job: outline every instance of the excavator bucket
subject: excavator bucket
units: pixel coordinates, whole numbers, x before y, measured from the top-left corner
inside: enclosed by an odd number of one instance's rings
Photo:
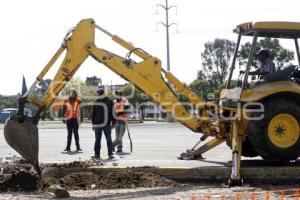
[[[32,120],[27,118],[23,118],[22,120],[19,120],[16,115],[12,115],[6,122],[4,128],[4,134],[6,142],[14,149],[24,158],[34,166],[38,174],[40,174],[40,171],[38,158],[39,148],[38,129],[36,125]]]

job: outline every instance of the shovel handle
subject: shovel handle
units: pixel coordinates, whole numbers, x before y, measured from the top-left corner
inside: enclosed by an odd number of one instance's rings
[[[133,145],[130,133],[128,125],[128,122],[126,122],[126,127],[128,135],[128,136],[130,143],[130,151],[133,152]]]

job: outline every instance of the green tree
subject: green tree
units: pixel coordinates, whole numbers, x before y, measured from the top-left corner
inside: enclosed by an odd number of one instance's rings
[[[128,101],[133,105],[135,106],[136,105],[150,101],[151,101],[151,97],[143,92],[139,89],[135,87],[135,86],[131,84],[127,84],[126,86],[122,88],[123,95],[128,97]]]
[[[206,80],[206,76],[204,71],[203,70],[199,70],[197,73],[197,79],[200,80]]]
[[[207,80],[211,80],[211,83],[213,87],[215,87],[220,84],[223,83],[227,74],[228,68],[230,65],[230,60],[234,52],[235,44],[235,43],[236,42],[225,39],[221,39],[217,38],[212,42],[206,42],[204,45],[205,49],[204,50],[201,54],[202,64],[203,70],[198,72],[198,79],[200,79],[204,78]]]
[[[0,111],[3,108],[16,108],[18,105],[17,100],[20,96],[21,95],[5,96],[0,95]]]
[[[97,86],[102,85],[102,81],[101,78],[96,77],[98,76],[93,76],[91,77],[87,77],[85,81],[86,85],[89,86]]]
[[[291,61],[294,60],[294,52],[290,50],[283,47],[280,43],[278,39],[265,38],[258,41],[256,46],[255,47],[254,55],[256,55],[259,50],[262,49],[268,49],[270,52],[275,64],[277,68],[281,68],[281,69],[289,65],[291,65]],[[247,64],[249,53],[251,48],[251,44],[252,43],[248,42],[242,45],[241,44],[241,49],[239,52],[239,56],[238,58],[240,66],[244,66]],[[259,64],[255,58],[252,64],[252,65],[257,67]]]
[[[189,85],[192,90],[200,97],[206,100],[207,100],[210,95],[209,94],[214,92],[214,88],[210,85],[209,81],[205,80],[197,80],[199,79],[195,80]]]

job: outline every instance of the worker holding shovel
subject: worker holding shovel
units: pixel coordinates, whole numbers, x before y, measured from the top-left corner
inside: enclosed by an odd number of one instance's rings
[[[124,97],[122,92],[121,91],[117,91],[115,92],[116,98],[114,101],[114,105],[115,117],[116,121],[115,124],[115,132],[116,134],[114,143],[114,150],[116,146],[117,148],[117,153],[122,153],[123,151],[123,137],[126,130],[128,118],[128,114],[127,113],[129,108],[129,104],[127,99]]]

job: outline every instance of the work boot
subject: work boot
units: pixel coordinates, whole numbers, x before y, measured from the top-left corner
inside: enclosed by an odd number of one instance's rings
[[[115,157],[113,155],[109,155],[109,159],[114,159]]]
[[[79,147],[78,146],[76,151],[78,152],[83,150]]]
[[[122,148],[118,148],[117,153],[123,153]]]
[[[66,148],[63,150],[67,152],[71,151],[70,148]]]
[[[95,155],[91,157],[94,159],[100,160],[100,155],[99,154],[95,154]]]

